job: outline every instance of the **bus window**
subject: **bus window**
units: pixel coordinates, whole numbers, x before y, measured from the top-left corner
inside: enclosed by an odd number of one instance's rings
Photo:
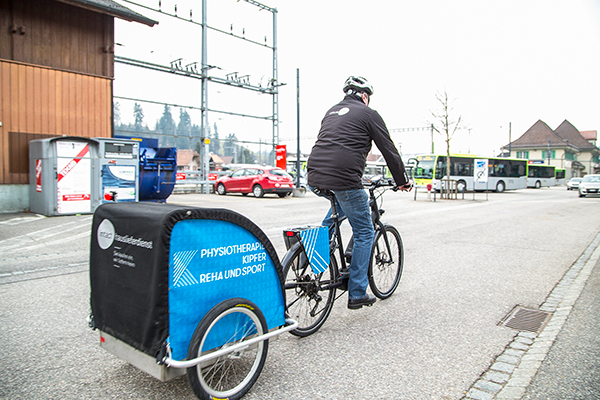
[[[467,159],[451,157],[451,176],[473,176],[473,171],[474,159]]]
[[[504,161],[489,159],[489,176],[496,177],[507,177],[508,175],[508,162],[503,160]]]
[[[442,156],[439,156],[435,170],[435,179],[441,179],[445,176],[447,171],[446,162],[446,157]]]
[[[527,166],[526,161],[514,161],[514,160],[510,162],[510,177],[518,177],[525,176],[526,174],[526,168]]]

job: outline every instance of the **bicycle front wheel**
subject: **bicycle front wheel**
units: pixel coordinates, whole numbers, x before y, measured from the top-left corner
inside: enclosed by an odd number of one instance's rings
[[[191,387],[199,399],[210,400],[217,398],[239,399],[245,395],[259,377],[266,359],[268,348],[268,340],[265,340],[200,364],[187,370],[188,379]],[[263,314],[255,304],[247,300],[239,298],[232,298],[218,304],[208,312],[198,325],[191,339],[188,351],[188,359],[192,359],[213,351],[226,348],[254,337],[267,333],[267,325]]]
[[[369,285],[374,295],[381,299],[385,299],[391,296],[397,288],[401,277],[403,266],[404,253],[402,241],[399,232],[392,226],[386,225],[381,229],[377,230],[374,241],[371,253],[368,275]]]
[[[314,274],[305,254],[300,245],[293,247],[283,260],[283,273],[285,277],[286,303],[286,315],[299,323],[298,327],[290,332],[298,337],[306,337],[316,332],[324,323],[330,314],[335,298],[336,289],[331,287],[338,272],[336,259],[331,254],[329,268],[320,274]]]

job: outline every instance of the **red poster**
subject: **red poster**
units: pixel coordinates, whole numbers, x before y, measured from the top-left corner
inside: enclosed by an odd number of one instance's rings
[[[286,145],[277,145],[276,148],[276,166],[284,170],[286,170]]]

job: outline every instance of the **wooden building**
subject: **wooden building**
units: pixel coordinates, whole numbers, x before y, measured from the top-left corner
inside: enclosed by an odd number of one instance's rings
[[[110,0],[0,0],[0,212],[22,211],[28,209],[29,161],[28,144],[30,140],[60,136],[99,137],[113,137],[112,111],[112,83],[114,76],[114,17],[151,26],[158,23]]]

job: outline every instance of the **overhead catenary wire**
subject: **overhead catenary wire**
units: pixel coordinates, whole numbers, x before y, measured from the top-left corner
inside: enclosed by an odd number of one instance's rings
[[[129,0],[121,0],[125,3],[128,3],[150,11],[156,12],[173,18],[199,26],[203,26],[203,23],[192,20],[192,10],[190,10],[190,18],[188,19],[177,15],[177,10],[175,4],[175,13],[170,13],[162,10],[160,6],[160,0],[158,9]],[[267,48],[274,49],[274,46],[267,45],[267,40],[263,43],[245,37],[245,32],[241,35],[237,35],[231,31],[229,32],[212,26],[206,25],[206,28],[211,30],[228,36],[232,36],[238,39]],[[242,0],[257,7],[262,10],[265,10],[276,13],[277,10],[251,0]]]

